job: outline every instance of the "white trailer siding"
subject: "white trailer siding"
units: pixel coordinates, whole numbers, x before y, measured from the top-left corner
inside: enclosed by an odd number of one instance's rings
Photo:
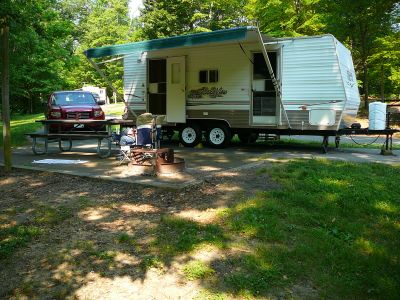
[[[135,50],[124,57],[124,88],[125,98],[133,110],[138,114],[147,111],[147,59],[164,59],[181,56],[186,56],[186,106],[187,118],[216,119],[226,119],[231,127],[236,128],[263,127],[259,125],[252,125],[252,52],[261,52],[260,43],[256,42],[259,37],[250,29],[246,40],[241,40],[243,51],[236,41],[214,42],[207,44],[145,51]],[[337,130],[341,126],[348,126],[357,112],[360,101],[350,52],[331,35],[291,38],[271,40],[265,44],[267,51],[277,51],[279,60],[276,75],[280,85],[282,105],[278,102],[276,124],[265,124],[265,126],[274,126],[280,128],[323,130]],[[228,92],[221,97],[212,98],[206,95],[199,98],[189,98],[190,91],[205,88],[221,88]],[[219,70],[219,79],[218,83],[199,83],[199,74],[200,70]],[[325,116],[329,117],[329,122],[323,124]],[[322,121],[318,123],[319,115]]]
[[[346,96],[346,101],[342,115],[342,121],[340,125],[342,127],[348,127],[353,123],[358,111],[359,106],[360,102],[360,97],[352,58],[351,53],[348,49],[343,46],[339,41],[335,40],[336,44],[337,54],[338,59],[344,88]]]
[[[142,113],[146,111],[146,95],[147,73],[146,58],[146,54],[139,51],[127,55],[124,59],[124,75],[123,79],[124,87],[124,99],[133,110],[137,113]]]
[[[164,58],[178,56],[186,56],[186,90],[188,95],[190,90],[197,89],[204,87],[213,88],[211,87],[222,88],[228,92],[222,97],[212,98],[205,96],[199,99],[195,99],[187,98],[188,110],[200,110],[204,109],[221,110],[228,110],[232,109],[239,110],[249,110],[249,104],[250,82],[249,76],[250,72],[250,63],[237,44],[221,45],[216,45],[203,47],[191,47],[158,51],[153,51],[148,53],[148,58]],[[199,83],[199,70],[210,70],[215,69],[219,71],[219,81],[216,83]]]
[[[141,112],[146,110],[147,104],[146,86],[147,82],[147,72],[146,59],[165,58],[179,56],[186,56],[186,96],[190,91],[204,87],[213,88],[211,87],[222,88],[228,92],[222,97],[212,98],[208,96],[204,96],[198,99],[187,98],[187,110],[189,118],[226,118],[230,125],[234,127],[239,126],[249,127],[249,118],[252,94],[251,87],[251,76],[252,68],[250,60],[253,51],[260,51],[258,45],[254,43],[243,44],[246,54],[245,56],[238,43],[231,44],[215,44],[211,46],[185,47],[180,48],[159,50],[142,53],[138,52],[128,56],[124,60],[124,88],[125,98],[129,103],[133,110]],[[219,81],[216,83],[199,83],[199,70],[215,69],[219,71]],[[127,95],[132,94],[143,98],[142,99],[132,96]]]
[[[319,37],[307,38],[299,38],[282,42],[283,46],[282,51],[283,64],[282,69],[282,101],[286,110],[301,110],[303,105],[315,109],[320,109],[327,108],[337,110],[342,110],[346,99],[343,86],[335,48],[334,38],[328,35]],[[338,101],[333,103],[329,101]]]

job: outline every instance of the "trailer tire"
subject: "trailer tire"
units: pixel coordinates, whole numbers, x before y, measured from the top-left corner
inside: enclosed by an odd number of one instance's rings
[[[229,143],[231,139],[231,132],[229,128],[224,124],[217,124],[214,126],[210,127],[207,131],[207,135],[206,137],[208,145],[209,145],[213,148],[225,148]]]
[[[259,134],[257,133],[238,133],[238,137],[240,141],[240,142],[245,143],[255,143],[258,138]]]
[[[197,124],[193,123],[189,124],[187,124],[182,127],[179,132],[179,137],[180,143],[184,145],[186,147],[194,147],[198,145],[201,142],[202,138],[202,133],[201,129]]]

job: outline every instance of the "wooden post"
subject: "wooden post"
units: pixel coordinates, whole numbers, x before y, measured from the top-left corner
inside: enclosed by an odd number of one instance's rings
[[[9,95],[9,55],[8,51],[9,45],[9,28],[4,19],[3,18],[2,39],[2,102],[2,108],[3,130],[3,136],[4,166],[5,172],[10,172],[12,167],[11,144],[10,121]]]

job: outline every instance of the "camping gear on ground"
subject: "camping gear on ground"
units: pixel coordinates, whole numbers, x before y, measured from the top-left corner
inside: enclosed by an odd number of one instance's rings
[[[121,132],[120,145],[135,145],[136,143],[137,134],[136,133],[136,129],[134,128],[129,127],[127,128],[126,128]]]
[[[153,123],[153,115],[150,113],[146,113],[139,115],[136,122],[137,126],[137,143],[135,143],[139,146],[148,146],[152,144],[152,137],[151,135]]]
[[[129,146],[121,146],[122,156],[122,161],[130,164],[134,174],[150,175],[172,173],[181,172],[185,167],[185,163],[183,159],[177,158],[174,157],[174,150],[166,148],[162,149],[160,147],[160,142],[162,134],[162,125],[165,121],[165,115],[154,115],[150,113],[145,113],[138,116],[136,123],[137,125],[136,129],[137,135],[135,147]]]

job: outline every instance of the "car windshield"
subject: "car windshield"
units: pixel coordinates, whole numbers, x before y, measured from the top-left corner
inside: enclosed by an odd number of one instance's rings
[[[53,97],[53,104],[60,105],[83,105],[81,104],[91,105],[96,104],[96,102],[92,94],[90,93],[67,92],[63,93],[56,93]]]

